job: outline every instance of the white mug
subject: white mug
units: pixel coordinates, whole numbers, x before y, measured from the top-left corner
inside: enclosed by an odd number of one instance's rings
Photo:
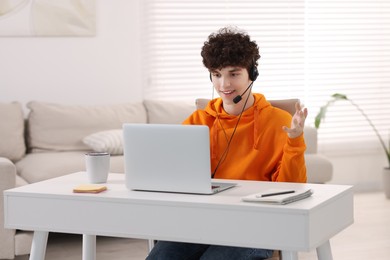
[[[88,179],[90,183],[103,183],[107,182],[108,175],[110,167],[110,154],[105,152],[91,152],[85,154],[86,166],[86,171]]]

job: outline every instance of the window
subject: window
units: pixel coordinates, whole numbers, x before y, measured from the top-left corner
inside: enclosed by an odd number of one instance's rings
[[[345,94],[361,107],[377,127],[383,137],[387,139],[390,127],[390,105],[388,101],[390,96],[390,1],[365,0],[361,1],[348,0],[328,1],[312,1],[307,1],[306,26],[306,44],[305,48],[306,66],[305,75],[307,104],[316,114],[319,105],[323,105],[331,94],[337,92]],[[350,152],[355,151],[360,153],[366,149],[381,149],[379,142],[373,131],[367,122],[357,110],[347,102],[339,102],[329,109],[327,119],[320,129],[319,134],[322,149],[333,151],[346,149]],[[314,122],[310,118],[308,122]]]
[[[264,93],[268,99],[299,98],[309,109],[308,126],[313,124],[315,115],[334,92],[342,93],[357,102],[375,124],[384,138],[388,135],[390,127],[389,101],[390,95],[390,2],[371,0],[322,0],[244,0],[240,1],[218,0],[211,1],[167,0],[148,0],[144,2],[144,57],[147,74],[145,93],[145,99],[194,99],[198,97],[212,98],[212,88],[207,70],[203,66],[200,55],[200,50],[208,35],[227,25],[233,25],[248,32],[260,47],[259,76],[252,91]],[[358,150],[376,150],[381,149],[376,136],[366,121],[352,105],[340,101],[328,110],[327,118],[319,130],[320,149],[327,152]]]

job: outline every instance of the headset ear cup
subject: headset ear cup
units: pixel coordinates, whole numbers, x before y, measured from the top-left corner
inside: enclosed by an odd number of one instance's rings
[[[250,77],[249,77],[251,81],[255,81],[257,78],[259,74],[256,66],[252,66],[250,72]]]

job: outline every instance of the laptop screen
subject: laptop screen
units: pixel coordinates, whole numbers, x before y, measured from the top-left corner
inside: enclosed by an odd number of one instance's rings
[[[193,193],[211,193],[211,182],[209,134],[209,127],[201,125],[178,125],[156,124],[123,124],[123,130],[126,183],[127,187],[132,190],[140,190],[159,191]]]

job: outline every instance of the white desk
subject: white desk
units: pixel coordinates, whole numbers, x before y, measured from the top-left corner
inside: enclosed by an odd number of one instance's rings
[[[71,191],[77,185],[87,183],[86,173],[81,172],[9,190],[4,192],[5,212],[5,227],[9,228],[35,231],[30,259],[37,260],[44,259],[48,232],[58,232],[84,234],[83,249],[83,260],[95,259],[96,235],[177,241],[264,248],[282,250],[283,260],[298,259],[297,251],[309,251],[317,247],[318,259],[332,260],[329,239],[353,223],[353,194],[351,186],[240,181],[237,187],[214,195],[192,195],[164,193],[129,191],[125,187],[123,174],[110,174],[107,185],[108,190],[98,194],[76,194]],[[287,205],[267,205],[240,201],[241,197],[258,192],[263,189],[277,187],[292,189],[304,186],[314,189],[312,197]]]

